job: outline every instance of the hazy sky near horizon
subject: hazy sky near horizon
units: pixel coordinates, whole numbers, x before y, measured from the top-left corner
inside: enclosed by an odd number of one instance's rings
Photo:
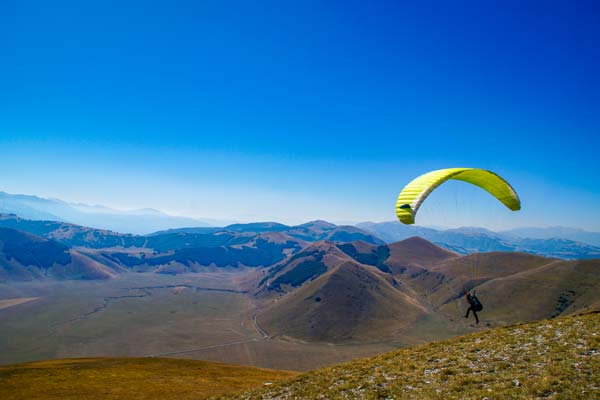
[[[0,27],[0,190],[127,209],[151,207],[179,215],[244,221],[269,220],[296,223],[318,218],[337,221],[393,220],[397,192],[415,176],[436,168],[470,166],[494,170],[512,183],[522,199],[523,211],[513,214],[482,191],[456,181],[434,193],[418,215],[419,224],[445,226],[473,225],[495,227],[566,225],[600,231],[600,7],[597,1],[418,2],[398,1],[233,1],[106,2],[8,0],[2,4]]]

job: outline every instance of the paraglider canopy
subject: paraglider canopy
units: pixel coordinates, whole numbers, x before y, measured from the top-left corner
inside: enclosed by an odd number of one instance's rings
[[[449,168],[429,172],[418,177],[405,186],[399,195],[396,205],[396,212],[399,220],[405,224],[414,224],[416,213],[423,202],[432,191],[440,185],[450,179],[464,181],[477,186],[485,190],[501,202],[508,208],[513,211],[518,211],[521,207],[520,200],[516,192],[508,182],[493,172],[487,170],[472,168]]]

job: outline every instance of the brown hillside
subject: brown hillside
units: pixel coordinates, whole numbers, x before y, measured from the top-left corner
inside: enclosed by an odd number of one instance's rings
[[[458,258],[458,254],[442,248],[420,237],[413,237],[400,241],[388,245],[390,253],[386,263],[390,268],[394,274],[413,273],[446,260]]]
[[[534,269],[555,261],[556,260],[530,254],[511,252],[492,252],[490,253],[478,253],[450,259],[430,267],[430,273],[438,276],[436,285],[426,281],[426,277],[419,277],[420,283],[428,287],[428,299],[434,306],[438,306],[453,299],[474,288],[490,280]]]
[[[494,320],[496,324],[521,322],[542,318],[550,318],[562,315],[600,309],[600,258],[591,260],[561,261],[553,261],[536,268],[490,280],[477,287],[477,295],[485,305],[485,319]]]
[[[294,291],[277,300],[260,315],[260,322],[271,335],[284,335],[309,340],[323,341],[376,340],[394,336],[402,329],[426,313],[426,309],[419,302],[402,292],[393,278],[373,267],[360,264],[353,261],[345,261]]]

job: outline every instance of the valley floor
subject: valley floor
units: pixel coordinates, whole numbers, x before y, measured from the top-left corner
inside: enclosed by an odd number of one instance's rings
[[[41,360],[79,357],[165,357],[206,360],[289,370],[306,370],[383,352],[409,344],[380,342],[339,345],[324,343],[309,343],[282,337],[272,338],[260,325],[260,312],[256,299],[246,293],[239,281],[245,277],[242,273],[216,272],[172,276],[168,275],[136,273],[124,274],[108,281],[46,281],[0,285],[1,300],[0,321],[0,365]]]
[[[101,399],[227,399],[250,400],[303,399],[535,399],[600,399],[600,313],[589,313],[489,330],[453,339],[390,352],[301,374],[297,373],[192,360],[156,358],[106,358],[51,360],[0,367],[0,398],[8,400]]]

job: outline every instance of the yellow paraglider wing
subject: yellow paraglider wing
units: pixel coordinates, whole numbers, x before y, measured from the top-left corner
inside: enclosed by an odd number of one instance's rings
[[[403,188],[398,198],[396,205],[396,212],[399,220],[405,224],[414,224],[416,213],[420,206],[430,193],[437,187],[449,179],[459,180],[467,182],[480,187],[488,192],[511,210],[515,211],[521,208],[519,197],[515,191],[508,182],[493,172],[481,169],[469,168],[449,168],[429,172],[416,178]]]

